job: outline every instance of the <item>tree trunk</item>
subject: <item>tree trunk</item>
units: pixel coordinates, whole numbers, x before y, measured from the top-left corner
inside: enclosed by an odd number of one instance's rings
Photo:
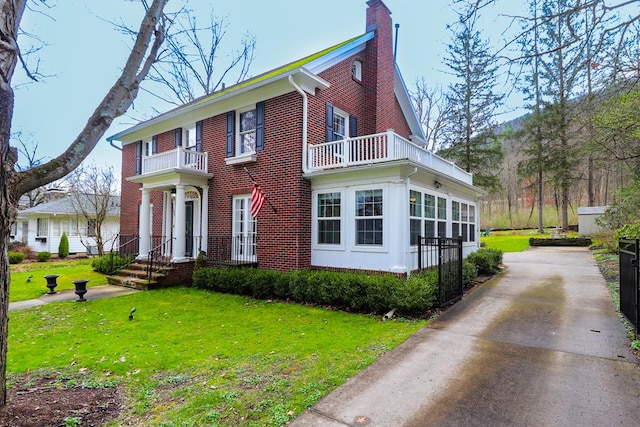
[[[17,34],[26,0],[0,0],[0,95],[0,176],[2,185],[0,191],[0,385],[0,405],[6,405],[6,372],[8,329],[8,311],[10,280],[10,272],[8,258],[9,233],[17,215],[17,208],[20,195],[65,176],[79,165],[102,137],[114,118],[124,114],[136,97],[140,83],[146,76],[151,66],[156,59],[164,37],[162,22],[163,10],[168,0],[156,0],[149,6],[141,23],[137,38],[121,75],[97,107],[78,136],[64,153],[47,163],[23,172],[16,172],[15,165],[17,158],[17,152],[9,146],[14,99],[11,83],[18,57]]]

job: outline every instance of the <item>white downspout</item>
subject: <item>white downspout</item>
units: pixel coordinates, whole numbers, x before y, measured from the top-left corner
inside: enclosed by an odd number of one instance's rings
[[[309,171],[308,166],[308,158],[308,134],[307,130],[308,126],[308,99],[307,95],[301,87],[294,82],[292,74],[288,78],[290,84],[295,88],[298,93],[300,93],[303,99],[303,118],[302,141],[302,169],[303,173],[307,173]]]
[[[407,206],[406,216],[405,217],[404,230],[409,230],[410,220],[409,204],[407,202],[410,198],[411,176],[418,172],[418,168],[414,167],[412,171],[407,174],[406,181],[405,206]],[[412,250],[411,252],[410,234],[405,234],[405,236],[409,236],[408,241],[405,241],[405,265],[407,269],[407,277],[411,276],[411,259],[413,255]]]

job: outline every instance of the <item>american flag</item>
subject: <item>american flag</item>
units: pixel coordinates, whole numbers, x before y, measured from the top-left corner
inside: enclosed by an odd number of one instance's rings
[[[251,205],[250,212],[253,217],[256,218],[266,199],[264,194],[258,185],[254,184],[251,197]]]

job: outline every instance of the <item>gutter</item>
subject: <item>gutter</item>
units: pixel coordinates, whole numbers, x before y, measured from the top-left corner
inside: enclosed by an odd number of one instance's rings
[[[117,146],[114,144],[114,140],[112,139],[106,139],[108,140],[110,145],[114,148],[120,151],[122,151],[122,148]]]
[[[288,78],[289,82],[294,88],[303,98],[303,118],[302,141],[302,170],[304,174],[309,172],[307,163],[308,151],[308,97],[304,90],[294,82],[292,75],[289,75]]]

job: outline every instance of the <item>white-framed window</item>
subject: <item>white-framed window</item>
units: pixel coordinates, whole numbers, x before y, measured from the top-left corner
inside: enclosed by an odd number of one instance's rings
[[[143,142],[143,155],[144,157],[148,157],[154,154],[153,151],[153,144],[152,140],[148,140]]]
[[[345,112],[335,107],[334,106],[333,123],[333,131],[335,140],[342,140],[347,138],[349,134],[349,115]]]
[[[47,218],[37,218],[36,221],[36,237],[39,238],[48,237],[49,229],[49,219]]]
[[[422,212],[423,196],[421,192],[413,190],[410,190],[409,204],[410,226],[410,245],[418,245],[418,238],[420,237],[422,229]]]
[[[383,246],[383,189],[373,189],[371,190],[363,190],[355,192],[355,241],[356,245],[374,246]]]
[[[317,243],[323,245],[341,245],[341,211],[342,197],[340,192],[330,192],[328,193],[321,193],[317,194]]]
[[[446,237],[447,225],[447,199],[432,194],[424,193],[423,196],[423,203],[424,207],[423,212],[424,224],[422,229],[424,230],[423,237]],[[410,244],[414,245],[418,243],[412,239]],[[422,194],[420,192],[411,190],[412,193]]]
[[[253,153],[256,151],[256,138],[257,118],[256,109],[254,106],[253,108],[239,111],[238,116],[236,121],[237,125],[237,144],[236,151],[239,155]]]
[[[16,220],[11,227],[10,233],[10,237],[12,237],[12,238],[16,236],[18,227],[18,223]]]
[[[251,195],[233,196],[232,207],[232,252],[231,256],[232,260],[256,262],[256,254],[257,220],[250,214],[251,202]]]
[[[452,237],[457,237],[461,235],[460,218],[460,202],[456,201],[452,201],[452,213],[451,217],[452,223]]]
[[[52,236],[59,237],[64,233],[68,236],[78,236],[78,221],[76,217],[72,218],[59,218],[51,220]]]
[[[359,60],[354,60],[352,63],[351,69],[351,73],[353,78],[358,81],[362,81],[362,62]]]
[[[437,200],[437,227],[438,237],[446,237],[447,225],[447,202],[446,198],[438,197]]]
[[[196,136],[196,127],[194,123],[192,126],[186,127],[183,130],[183,148],[191,150],[195,150],[197,145]]]
[[[86,233],[87,237],[96,237],[97,225],[97,219],[87,219],[87,231]]]

